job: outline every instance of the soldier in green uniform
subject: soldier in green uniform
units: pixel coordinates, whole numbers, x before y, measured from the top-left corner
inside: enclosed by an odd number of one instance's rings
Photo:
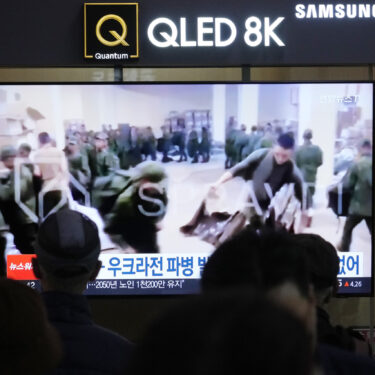
[[[110,175],[111,171],[115,170],[119,168],[119,160],[117,156],[108,150],[108,136],[103,132],[98,132],[95,136],[94,145],[94,149],[89,152],[89,165],[91,173],[92,179],[94,179],[97,177]]]
[[[70,175],[70,188],[72,192],[73,199],[80,203],[84,203],[84,195],[77,183],[85,190],[89,189],[89,185],[91,180],[91,173],[88,162],[88,158],[86,153],[81,151],[79,145],[78,139],[73,136],[69,138],[65,149],[68,163],[68,167]]]
[[[9,226],[9,230],[14,238],[14,243],[17,249],[22,253],[27,254],[34,253],[34,248],[33,243],[36,237],[38,227],[36,222],[35,209],[35,198],[33,184],[33,178],[29,168],[21,163],[19,170],[19,194],[20,202],[16,203],[15,180],[15,159],[17,155],[17,150],[12,146],[4,146],[1,151],[1,160],[6,169],[2,173],[0,177],[0,210],[5,222]],[[24,204],[24,208],[20,207]]]
[[[105,230],[111,237],[114,242],[124,247],[129,246],[137,252],[144,253],[154,253],[158,252],[157,238],[158,224],[165,215],[168,201],[167,194],[167,176],[165,170],[159,163],[152,161],[146,161],[141,163],[129,171],[118,170],[110,176],[98,178],[94,186],[93,197],[94,206],[96,207],[103,218],[105,223]]]
[[[226,157],[225,164],[225,169],[227,169],[233,167],[236,163],[236,150],[234,145],[235,143],[235,139],[237,131],[237,124],[235,118],[231,116],[228,123],[226,128],[225,143],[225,153]]]
[[[236,161],[239,162],[243,160],[243,152],[244,148],[248,145],[249,141],[249,136],[246,132],[246,125],[242,124],[239,131],[237,131],[235,135],[234,146],[235,151],[236,155]]]
[[[268,123],[264,126],[266,127],[260,126],[258,128],[259,138],[254,146],[254,150],[265,148],[271,148],[274,146],[276,139],[275,140],[275,135],[273,131],[272,123]],[[282,133],[278,134],[281,135]]]
[[[298,148],[295,155],[295,159],[296,163],[302,174],[305,183],[307,183],[307,192],[306,196],[307,200],[306,204],[306,208],[311,208],[313,196],[315,192],[315,187],[317,171],[318,167],[322,165],[323,159],[323,153],[320,147],[316,145],[312,144],[312,140],[313,134],[311,129],[305,129],[303,136],[304,141],[303,145]]]
[[[192,159],[191,163],[198,163],[199,151],[199,139],[197,130],[195,125],[192,125],[191,130],[188,135],[187,149],[189,157],[192,158]]]
[[[359,160],[351,166],[344,178],[343,188],[351,192],[351,197],[349,207],[349,213],[344,228],[341,242],[338,246],[338,251],[349,251],[352,237],[352,233],[355,227],[364,219],[372,237],[373,230],[372,207],[372,148],[370,140],[364,140],[361,145],[360,156]]]
[[[202,157],[202,162],[205,163],[209,161],[210,159],[210,153],[211,145],[207,128],[206,127],[202,127],[202,135],[201,140],[199,144],[199,153]]]
[[[246,158],[248,156],[254,151],[256,143],[259,141],[260,137],[258,133],[257,132],[257,125],[256,127],[255,125],[251,127],[251,132],[248,138],[247,144],[243,147],[241,156],[242,160]]]
[[[90,143],[88,133],[86,132],[82,132],[80,133],[79,134],[79,140],[80,150],[82,154],[86,154],[87,158],[89,158],[89,154],[91,153],[94,148],[93,144]]]

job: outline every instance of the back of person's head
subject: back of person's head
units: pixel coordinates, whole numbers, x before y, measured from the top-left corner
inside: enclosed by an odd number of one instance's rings
[[[304,297],[309,293],[309,275],[307,271],[308,266],[305,254],[299,251],[292,235],[285,232],[263,229],[257,232],[250,227],[247,227],[238,234],[220,245],[210,257],[204,269],[201,282],[202,288],[205,291],[244,286],[246,285],[260,287],[265,290],[270,290],[286,283],[293,283]]]
[[[259,266],[259,261],[258,256],[259,252],[260,240],[258,235],[251,227],[247,227],[236,235],[226,241],[219,246],[209,258],[202,275],[201,282],[201,287],[204,292],[210,292],[225,289],[243,287],[247,286],[254,287],[260,287],[262,282],[261,270]]]
[[[300,251],[293,236],[285,231],[278,231],[263,229],[257,232],[247,228],[221,245],[210,257],[203,272],[202,279],[202,290],[206,292],[247,287],[255,287],[289,309],[303,321],[313,335],[315,334],[315,302],[311,290],[307,260],[304,252]]]
[[[171,309],[161,317],[154,321],[136,350],[128,374],[135,375],[162,374],[167,375],[222,375],[243,373],[269,375],[278,373],[292,375],[306,375],[311,373],[312,363],[312,351],[311,338],[302,323],[288,311],[260,294],[248,289],[235,293],[213,293],[189,298]]]
[[[5,145],[7,146],[3,146],[0,151],[0,160],[3,161],[4,161],[9,158],[13,158],[17,156],[17,151],[15,147],[11,145]]]
[[[297,288],[299,293],[304,297],[308,297],[310,292],[310,282],[307,259],[305,254],[299,250],[298,245],[294,236],[284,231],[279,231],[269,230],[265,228],[259,233],[261,250],[259,253],[259,259],[263,280],[263,287],[267,290],[278,288],[286,284],[292,284]]]
[[[338,285],[337,277],[339,270],[339,259],[336,251],[333,245],[318,235],[314,234],[297,234],[295,238],[301,251],[305,251],[309,265],[310,277],[318,303],[321,304],[328,302],[331,296],[336,293]]]
[[[61,359],[62,353],[60,340],[56,331],[48,322],[46,313],[40,295],[27,286],[12,280],[0,279],[0,373],[6,375],[35,375],[44,374],[57,367]]]
[[[38,134],[38,140],[41,145],[44,145],[50,143],[51,141],[50,135],[46,132],[42,132]]]
[[[369,139],[365,139],[361,142],[360,146],[360,150],[361,154],[371,154],[372,152],[372,145],[370,140]]]
[[[312,130],[310,129],[306,129],[303,134],[303,138],[307,140],[311,140],[313,136]]]
[[[63,209],[48,216],[42,224],[39,229],[35,247],[37,258],[34,262],[34,271],[39,278],[41,278],[44,290],[62,291],[72,293],[81,293],[85,288],[88,281],[94,280],[101,267],[101,263],[98,259],[101,248],[97,225],[86,216],[76,211],[68,209]]]

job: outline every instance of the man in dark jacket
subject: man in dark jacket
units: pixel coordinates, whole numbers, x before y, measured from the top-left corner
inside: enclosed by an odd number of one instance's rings
[[[47,217],[40,227],[36,244],[37,258],[33,260],[33,266],[36,276],[41,279],[43,291],[42,295],[47,309],[49,319],[52,324],[59,331],[63,345],[63,360],[56,373],[61,374],[124,374],[134,345],[122,337],[93,323],[87,299],[82,294],[88,281],[94,280],[101,268],[101,263],[98,259],[100,251],[100,242],[97,227],[91,220],[81,213],[67,209],[63,209]]]
[[[252,180],[252,186],[250,218],[251,220],[264,214],[270,205],[271,199],[281,188],[285,184],[293,183],[295,196],[302,203],[303,198],[302,183],[302,177],[296,165],[291,159],[294,146],[294,139],[288,134],[282,134],[278,139],[278,143],[271,150],[264,148],[255,151],[242,161],[223,174],[211,188],[214,192],[219,186],[235,177],[240,177],[247,181]]]

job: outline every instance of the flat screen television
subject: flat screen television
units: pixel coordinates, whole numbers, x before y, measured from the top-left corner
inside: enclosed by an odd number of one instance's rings
[[[48,137],[51,144],[66,153],[70,173],[67,198],[56,201],[48,210],[54,210],[65,204],[86,214],[96,222],[100,231],[102,269],[97,280],[89,284],[86,293],[99,295],[138,294],[190,294],[199,291],[199,279],[205,263],[217,244],[256,217],[262,221],[270,220],[292,231],[318,234],[335,245],[340,258],[339,295],[372,295],[373,251],[370,229],[372,225],[372,169],[360,172],[368,175],[368,189],[364,191],[359,202],[352,202],[343,181],[360,160],[366,147],[371,162],[373,131],[373,84],[362,82],[333,83],[162,83],[120,84],[99,83],[81,84],[4,84],[0,86],[0,146],[29,147],[30,154],[16,163],[18,172],[24,166],[39,169],[53,162],[39,157],[38,134]],[[289,183],[275,191],[264,183],[268,201],[266,205],[257,202],[255,177],[246,178],[246,173],[233,173],[254,153],[272,149],[281,133],[293,138],[296,146],[292,158],[299,174],[303,177],[302,196],[298,198]],[[6,240],[7,269],[9,277],[24,279],[32,286],[38,286],[31,269],[30,256],[19,254],[5,217],[2,223],[2,238]],[[47,214],[45,198],[51,188],[39,186],[37,207],[31,210],[20,191],[23,181],[19,181],[14,196],[24,215],[36,223]],[[365,220],[354,221],[351,240],[348,229],[348,216],[353,221],[353,204],[359,205]],[[234,177],[219,186],[211,187],[228,171]],[[10,170],[3,164],[0,178],[6,180]],[[316,146],[303,148],[304,141]]]

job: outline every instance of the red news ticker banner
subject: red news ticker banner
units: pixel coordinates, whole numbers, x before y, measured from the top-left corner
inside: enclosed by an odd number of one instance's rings
[[[11,279],[18,280],[37,280],[37,279],[33,271],[32,262],[32,258],[36,258],[36,254],[24,254],[20,255],[7,255],[7,277]]]

